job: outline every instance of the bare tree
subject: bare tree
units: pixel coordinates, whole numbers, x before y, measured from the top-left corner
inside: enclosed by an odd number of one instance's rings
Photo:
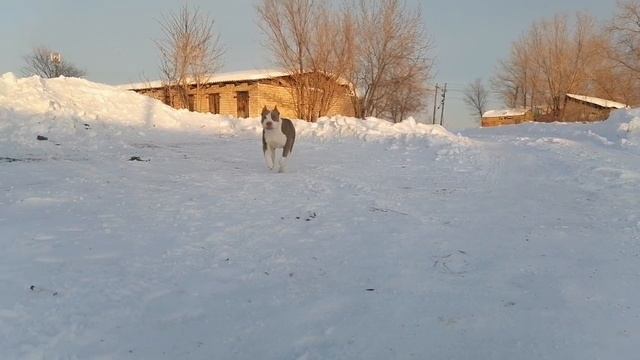
[[[534,56],[531,52],[532,50],[531,40],[528,36],[523,36],[513,43],[510,52],[509,59],[500,61],[495,75],[491,80],[491,85],[494,90],[502,99],[506,106],[513,108],[518,107],[526,108],[533,107],[536,99],[536,93],[539,89],[540,79],[533,60]]]
[[[85,71],[68,62],[56,53],[45,47],[38,47],[33,49],[32,53],[23,57],[25,64],[21,72],[26,76],[37,75],[43,78],[56,78],[61,76],[70,77],[83,77],[87,74]]]
[[[640,79],[631,71],[606,55],[602,57],[602,62],[592,72],[592,83],[590,84],[589,93],[595,96],[616,101],[633,106],[640,105]]]
[[[425,32],[420,12],[408,8],[403,0],[346,0],[343,7],[338,7],[331,1],[307,0],[262,0],[257,7],[261,27],[267,38],[267,46],[272,53],[275,62],[291,74],[294,102],[299,117],[310,120],[327,113],[339,91],[351,90],[354,110],[357,117],[378,116],[399,121],[410,114],[419,112],[425,108],[428,95],[427,81],[431,78],[432,60],[429,56],[432,45]]]
[[[595,74],[596,91],[611,99],[632,105],[640,105],[640,1],[636,0],[618,1],[618,10],[616,14],[606,27],[606,40],[602,49],[602,62]]]
[[[524,35],[513,44],[508,58],[500,62],[492,82],[492,87],[500,94],[506,105],[511,107],[520,106],[533,108],[535,113],[542,109],[542,118],[548,120],[557,120],[565,117],[565,94],[570,93],[582,93],[613,100],[633,105],[640,104],[640,0],[626,0],[618,3],[618,12],[604,30],[600,28],[592,16],[579,12],[573,22],[569,16],[560,15],[534,23]]]
[[[384,100],[380,105],[377,115],[390,120],[395,123],[400,122],[410,116],[415,115],[426,109],[429,90],[428,85],[426,81],[422,81],[419,75],[414,79],[411,75],[411,67],[408,69],[400,67],[399,69],[401,73],[389,77],[389,81],[387,85],[384,89]]]
[[[612,36],[615,44],[615,51],[612,58],[619,64],[623,66],[640,78],[640,1],[636,0],[628,0],[618,2],[618,11],[614,18],[608,26],[608,30]]]
[[[358,98],[354,99],[354,110],[358,117],[377,116],[387,116],[398,122],[407,114],[420,112],[426,105],[425,100],[428,96],[427,82],[430,78],[433,62],[429,55],[431,50],[431,42],[424,29],[421,12],[409,9],[404,0],[360,0],[353,3],[358,41],[354,64],[349,78],[357,90]]]
[[[160,53],[160,71],[168,93],[176,93],[181,104],[172,103],[173,106],[180,105],[184,107],[189,105],[188,97],[190,88],[195,86],[196,92],[195,101],[200,101],[200,92],[203,84],[207,83],[210,75],[219,69],[224,51],[221,45],[219,37],[213,30],[214,20],[208,15],[201,13],[199,8],[191,9],[186,3],[178,12],[169,14],[163,17],[160,23],[163,35],[162,39],[155,41]]]
[[[479,118],[482,118],[483,114],[486,112],[490,94],[485,86],[483,81],[479,78],[474,81],[467,86],[464,91],[463,100],[468,107],[472,110],[474,115],[478,115]]]
[[[588,86],[590,79],[590,71],[598,59],[598,50],[597,43],[598,35],[594,18],[589,15],[578,13],[574,26],[570,26],[566,16],[556,16],[551,20],[544,20],[533,25],[529,34],[532,46],[531,50],[533,62],[544,85],[542,89],[550,108],[554,121],[562,118],[564,106],[564,100],[567,93],[583,92]]]
[[[548,110],[550,119],[555,120],[562,118],[564,109],[564,100],[567,93],[588,91],[593,85],[593,73],[602,61],[602,48],[603,38],[597,27],[594,18],[586,14],[578,13],[575,18],[575,22],[570,22],[568,16],[560,15],[534,23],[526,34],[513,44],[509,58],[499,64],[497,72],[492,82],[494,89],[499,92],[508,106],[534,107],[540,104],[545,105]]]
[[[336,99],[338,92],[349,90],[344,77],[352,61],[354,41],[352,24],[348,12],[337,12],[331,2],[312,0],[264,0],[256,6],[259,18],[259,24],[266,37],[266,46],[271,52],[275,63],[290,74],[292,94],[297,117],[313,122],[319,116],[326,115]]]
[[[522,85],[519,77],[520,71],[516,64],[511,59],[506,61],[502,60],[499,63],[498,67],[494,76],[491,80],[491,85],[495,92],[500,96],[507,107],[514,108],[518,106],[518,103],[521,97]]]
[[[317,116],[325,116],[334,104],[338,95],[343,95],[346,91],[348,95],[353,96],[353,88],[346,78],[353,64],[355,53],[356,34],[352,15],[346,8],[337,10],[331,7],[330,2],[325,1],[321,7],[317,26],[315,31],[316,35],[311,48],[311,71],[317,78],[317,87],[310,93],[313,95],[311,104],[317,102]],[[307,111],[315,111],[310,106]]]

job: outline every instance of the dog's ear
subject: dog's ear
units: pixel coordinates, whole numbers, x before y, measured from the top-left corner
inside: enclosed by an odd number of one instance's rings
[[[276,120],[280,120],[280,113],[277,108],[277,106],[276,105],[274,109],[271,113],[273,119]]]
[[[270,112],[266,106],[266,104],[263,108],[261,116],[263,120]]]

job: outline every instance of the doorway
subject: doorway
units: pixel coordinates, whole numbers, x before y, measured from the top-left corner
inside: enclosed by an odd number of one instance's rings
[[[247,91],[239,91],[236,96],[237,100],[237,116],[240,118],[248,118],[250,113],[249,112],[249,92]]]

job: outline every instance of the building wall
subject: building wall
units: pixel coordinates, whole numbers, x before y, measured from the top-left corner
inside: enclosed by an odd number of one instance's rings
[[[525,114],[526,115],[514,116],[500,117],[482,118],[481,127],[491,127],[507,125],[513,125],[528,122],[533,122],[533,115],[531,111],[530,111]]]
[[[251,99],[256,106],[256,114],[252,116],[260,117],[263,106],[267,106],[268,109],[273,109],[276,105],[282,117],[291,118],[296,118],[295,103],[292,94],[291,89],[286,87],[269,84],[258,84],[257,91],[253,94],[251,94]]]
[[[296,118],[295,104],[290,88],[266,82],[252,82],[250,83],[222,84],[215,84],[204,87],[199,90],[191,89],[188,94],[194,96],[194,111],[203,112],[210,112],[209,103],[209,95],[217,93],[220,97],[220,114],[232,117],[238,117],[238,109],[237,96],[238,92],[247,91],[249,95],[249,117],[260,117],[264,105],[271,109],[276,106],[283,117]],[[351,103],[351,99],[346,92],[341,96],[337,96],[335,102],[327,115],[332,116],[338,115],[353,116],[354,112]],[[157,99],[166,103],[167,98],[164,89],[144,89],[137,92]],[[187,104],[183,104],[179,96],[172,94],[173,106],[177,108],[188,108]]]
[[[277,105],[279,110],[283,117],[296,118],[295,104],[291,88],[269,84],[259,84],[256,93],[253,94],[252,98],[258,106],[256,109],[256,115],[251,116],[260,116],[263,106],[266,106],[270,109]],[[346,93],[341,95],[336,96],[334,102],[330,108],[327,115],[332,116],[340,115],[347,116],[354,116],[354,112],[350,96]]]
[[[352,97],[348,94],[344,94],[340,96],[337,96],[335,103],[331,107],[329,111],[329,116],[341,115],[351,117],[355,117],[355,112],[353,106]]]
[[[237,100],[238,92],[249,92],[249,117],[255,116],[255,106],[252,102],[251,96],[257,88],[257,84],[242,83],[240,84],[214,85],[203,90],[200,98],[201,100],[201,107],[195,109],[195,111],[206,112],[211,112],[208,99],[209,94],[217,93],[220,97],[220,114],[232,117],[238,117],[238,102]]]
[[[564,111],[563,121],[570,122],[588,122],[603,121],[609,118],[612,109],[608,109],[574,100],[570,98],[567,98]]]

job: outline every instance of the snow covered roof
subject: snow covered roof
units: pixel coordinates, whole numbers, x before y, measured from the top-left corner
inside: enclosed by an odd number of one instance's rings
[[[514,116],[522,116],[526,114],[529,110],[529,109],[520,108],[518,109],[510,109],[494,110],[490,110],[485,112],[482,117],[487,118],[503,117]]]
[[[610,108],[617,109],[628,108],[628,105],[613,101],[599,98],[582,95],[572,94],[567,94],[567,97],[577,100],[596,105],[605,108]]]
[[[290,73],[281,69],[257,69],[255,70],[240,71],[220,73],[216,73],[209,76],[207,83],[225,83],[232,82],[253,81],[271,79],[289,76]],[[151,81],[127,84],[117,86],[118,88],[130,90],[134,90],[158,88],[163,87],[163,83],[160,79],[159,80]],[[345,79],[341,78],[337,81],[342,85],[351,87],[350,82]]]
[[[252,81],[270,79],[287,76],[290,74],[286,72],[278,69],[255,69],[257,70],[240,71],[221,73],[217,73],[209,76],[209,83],[239,82],[242,81]],[[154,80],[156,81],[151,81],[127,84],[119,85],[119,88],[131,90],[157,88],[164,86],[161,80]]]

